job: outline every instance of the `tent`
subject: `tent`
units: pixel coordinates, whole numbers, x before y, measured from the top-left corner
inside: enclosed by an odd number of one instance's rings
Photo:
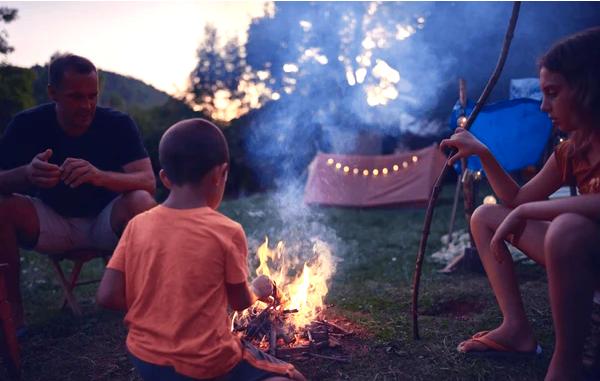
[[[539,164],[552,132],[552,124],[546,113],[540,110],[540,101],[524,98],[520,98],[497,102],[484,106],[471,128],[470,132],[486,145],[498,160],[501,166],[507,171],[515,171],[533,165]],[[456,128],[456,122],[460,114],[460,106],[457,101],[450,118],[450,129]],[[481,170],[482,166],[478,158],[473,156],[467,160],[467,167],[472,170]],[[471,113],[474,106],[473,102],[468,102],[465,112],[467,115]]]
[[[437,144],[421,150],[384,155],[376,155],[364,156],[318,153],[309,166],[304,198],[305,203],[312,204],[343,206],[374,207],[376,206],[406,204],[424,206],[427,202],[436,179],[445,163],[445,156],[439,151]]]

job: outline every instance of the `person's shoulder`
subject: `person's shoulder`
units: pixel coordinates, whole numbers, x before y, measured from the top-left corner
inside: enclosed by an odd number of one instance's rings
[[[49,119],[50,118],[54,118],[55,114],[55,107],[54,103],[46,103],[22,111],[16,114],[13,119],[13,124],[18,125],[39,125],[38,122]]]
[[[219,228],[228,230],[235,231],[243,230],[241,224],[218,211],[213,209],[209,209],[207,213],[211,216],[212,220],[215,225],[214,226]]]
[[[98,120],[102,122],[109,121],[113,122],[115,121],[128,122],[132,120],[132,119],[129,115],[125,113],[109,107],[97,106],[95,115]]]

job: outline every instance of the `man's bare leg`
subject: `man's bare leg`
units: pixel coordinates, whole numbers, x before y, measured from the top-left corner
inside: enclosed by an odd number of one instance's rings
[[[137,190],[123,194],[120,199],[118,199],[113,207],[110,219],[111,227],[116,234],[120,236],[125,228],[130,219],[131,219],[138,214],[143,212],[157,205],[156,202],[151,194],[142,190]]]
[[[9,269],[7,272],[6,283],[8,295],[8,299],[11,305],[15,326],[18,328],[24,326],[24,316],[20,286],[20,259],[19,246],[34,247],[39,237],[39,219],[35,208],[32,202],[26,197],[18,195],[10,195],[12,196],[0,197],[0,262],[9,264]]]

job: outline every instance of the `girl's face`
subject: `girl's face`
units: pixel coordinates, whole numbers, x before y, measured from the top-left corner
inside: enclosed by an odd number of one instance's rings
[[[575,100],[574,93],[563,75],[549,70],[542,66],[540,73],[540,85],[543,95],[541,110],[547,113],[552,121],[553,125],[557,127],[563,132],[568,133],[581,128],[584,121],[581,114],[581,109]]]

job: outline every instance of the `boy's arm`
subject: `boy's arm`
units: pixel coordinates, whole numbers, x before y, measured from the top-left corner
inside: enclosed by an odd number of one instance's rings
[[[235,284],[226,283],[226,287],[229,303],[234,310],[241,311],[252,305],[258,300],[268,303],[272,303],[278,292],[274,282],[269,277],[262,275],[253,280],[250,286],[246,282]]]
[[[127,307],[125,293],[125,277],[123,272],[109,268],[106,268],[96,295],[96,303],[101,306],[108,309],[123,311],[127,311]]]
[[[256,302],[258,299],[254,293],[250,289],[247,282],[235,284],[226,283],[226,289],[229,303],[232,308],[237,311],[242,311],[244,310]]]

